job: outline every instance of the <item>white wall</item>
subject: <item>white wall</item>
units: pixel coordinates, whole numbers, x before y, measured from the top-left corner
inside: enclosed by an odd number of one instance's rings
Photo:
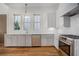
[[[68,34],[79,35],[79,14],[76,15],[71,17],[70,18],[70,27],[68,27],[68,28],[63,26],[63,23],[62,25],[61,27],[60,25],[60,29],[63,35],[64,34]],[[63,18],[62,21],[63,22]]]
[[[78,35],[79,35],[79,14],[76,15],[72,17],[71,18],[71,26],[70,30],[71,34]]]
[[[48,29],[48,16],[47,18],[48,14],[52,13],[50,14],[56,16],[55,13],[56,15],[56,10],[51,7],[53,6],[47,6],[41,7],[43,6],[39,7],[41,6],[34,6],[32,7],[28,7],[27,12],[28,15],[29,13],[32,17],[33,14],[40,14],[41,16],[41,33],[47,33]],[[23,26],[20,31],[15,31],[14,28],[14,24],[13,26],[14,22],[14,18],[13,15],[15,14],[19,14],[23,15],[24,14],[24,10],[18,10],[10,8],[9,9],[9,19],[6,21],[8,22],[7,25],[7,34],[24,34],[26,32],[23,30]],[[56,20],[54,19],[56,18],[52,19],[50,20]],[[55,22],[54,21],[54,23],[55,23]]]
[[[0,14],[8,14],[8,10],[9,10],[8,6],[4,5],[6,4],[0,3]]]
[[[27,11],[28,9],[27,14],[28,14],[32,16],[34,14],[40,14],[41,16],[41,33],[47,33],[48,29],[48,27],[54,26],[55,28],[55,21],[56,11],[56,7],[52,6],[53,5],[49,6],[51,5],[47,6],[48,5],[44,6],[32,6],[28,7]],[[7,22],[6,27],[7,25],[7,34],[19,34],[23,33],[24,35],[25,31],[23,31],[23,26],[22,28],[23,25],[22,23],[21,30],[19,31],[15,31],[14,28],[14,16],[12,15],[16,14],[20,14],[23,15],[24,13],[24,9],[19,10],[18,8],[16,9],[15,7],[14,9],[5,4],[1,3],[3,4],[0,4],[0,14],[7,14]],[[51,22],[51,20],[53,22],[53,26]],[[48,22],[50,23],[50,26],[47,25],[49,25]],[[51,17],[48,17],[49,14]],[[53,18],[52,16],[53,14]],[[22,20],[23,20],[23,19],[22,18]],[[50,21],[49,22],[49,20],[50,20]]]

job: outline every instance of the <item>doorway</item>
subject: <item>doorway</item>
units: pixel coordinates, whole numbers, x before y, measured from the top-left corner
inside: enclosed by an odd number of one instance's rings
[[[6,32],[6,24],[7,18],[6,14],[1,14],[0,17],[0,46],[3,46],[4,44],[4,35]]]

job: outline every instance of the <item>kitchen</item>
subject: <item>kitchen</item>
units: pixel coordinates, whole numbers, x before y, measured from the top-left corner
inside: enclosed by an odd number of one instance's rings
[[[78,48],[79,50],[78,44],[79,46],[78,42],[79,37],[78,34],[79,36],[78,29],[78,21],[79,23],[78,16],[79,16],[78,12],[79,8],[79,4],[75,3],[44,3],[46,4],[42,3],[41,4],[39,3],[34,4],[28,3],[24,3],[26,4],[21,3],[17,4],[19,3],[13,3],[15,4],[11,3],[10,4],[8,3],[3,3],[5,4],[0,4],[1,7],[0,12],[1,16],[2,14],[6,14],[7,15],[7,19],[6,23],[7,22],[6,26],[7,28],[6,33],[4,33],[4,40],[3,44],[5,48],[10,48],[10,49],[15,47],[19,48],[18,47],[22,48],[21,47],[29,48],[32,47],[55,47],[59,55],[70,56],[77,56],[79,55]],[[63,44],[65,44],[64,47],[63,46],[62,48]],[[66,45],[66,49],[65,47]]]

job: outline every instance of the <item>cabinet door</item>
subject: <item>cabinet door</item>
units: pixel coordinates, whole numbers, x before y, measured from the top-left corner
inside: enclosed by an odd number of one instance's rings
[[[26,35],[25,43],[27,43],[24,45],[28,46],[32,46],[31,43],[31,35]]]
[[[20,46],[25,46],[25,35],[18,35],[17,38],[17,45]]]
[[[40,35],[32,35],[32,46],[41,46],[41,39]]]
[[[17,46],[17,39],[18,41],[17,35],[12,35],[11,38],[11,46]]]
[[[47,46],[47,42],[48,44],[46,34],[43,35],[41,35],[41,45],[43,46]]]
[[[74,40],[74,54],[75,56],[79,56],[79,40],[77,39],[78,40]]]
[[[9,35],[5,35],[4,38],[4,46],[11,46],[12,42],[11,40],[11,36]]]
[[[49,34],[45,36],[48,38],[46,38],[47,42],[47,46],[53,46],[54,44],[54,35]]]
[[[6,46],[17,46],[17,36],[13,35],[5,35],[4,44]]]
[[[54,44],[54,36],[53,35],[43,34],[45,35],[41,35],[41,42],[42,46],[53,46]]]

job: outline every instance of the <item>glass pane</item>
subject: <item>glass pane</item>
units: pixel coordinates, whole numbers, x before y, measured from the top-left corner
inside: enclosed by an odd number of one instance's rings
[[[31,22],[31,20],[30,16],[25,16],[25,21],[23,22]]]
[[[36,32],[40,32],[40,23],[35,23],[34,28],[35,33]]]
[[[24,29],[27,33],[29,31],[31,24],[32,23],[24,23]]]
[[[20,30],[20,28],[21,16],[14,16],[14,29],[16,30]]]
[[[40,16],[39,15],[35,15],[34,18],[34,22],[40,22]]]

